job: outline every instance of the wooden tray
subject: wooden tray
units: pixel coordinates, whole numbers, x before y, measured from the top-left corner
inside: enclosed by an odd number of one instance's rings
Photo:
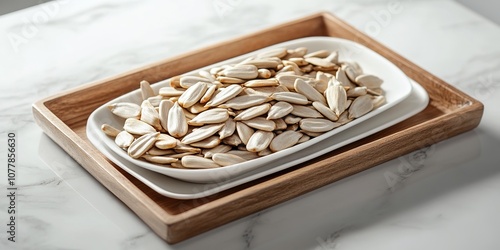
[[[481,120],[484,107],[481,103],[432,75],[354,28],[328,13],[319,13],[169,59],[111,78],[84,85],[37,102],[33,106],[33,113],[36,121],[43,130],[101,183],[128,206],[163,239],[170,243],[176,243],[239,218],[264,209],[418,149],[475,128]],[[424,111],[405,121],[366,138],[341,148],[323,156],[291,168],[211,196],[193,200],[174,200],[160,195],[106,159],[88,140],[85,132],[87,119],[93,110],[112,99],[136,89],[140,80],[155,82],[274,44],[289,40],[310,36],[329,36],[349,39],[364,45],[390,60],[426,89],[430,97],[430,103]]]

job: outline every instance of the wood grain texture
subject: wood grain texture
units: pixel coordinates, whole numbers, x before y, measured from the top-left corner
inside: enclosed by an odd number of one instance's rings
[[[411,62],[328,13],[319,13],[303,18],[168,59],[153,64],[118,76],[87,84],[40,101],[33,105],[33,113],[36,121],[45,132],[109,190],[122,201],[161,237],[170,243],[176,243],[234,220],[280,203],[402,155],[438,142],[445,139],[472,129],[478,125],[482,117],[483,107],[481,103],[425,71]],[[425,110],[411,118],[375,134],[310,161],[208,197],[192,200],[177,200],[162,196],[151,189],[115,165],[98,152],[87,139],[85,132],[86,121],[93,110],[108,101],[136,89],[141,79],[155,82],[280,42],[308,36],[331,36],[345,38],[363,44],[390,60],[426,89],[430,96],[430,104]]]

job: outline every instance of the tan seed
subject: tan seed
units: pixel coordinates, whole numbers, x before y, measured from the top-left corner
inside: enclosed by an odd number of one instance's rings
[[[162,96],[167,97],[171,97],[180,96],[184,93],[185,89],[180,88],[168,87],[162,87],[161,89],[160,87],[159,94]]]
[[[317,50],[319,51],[315,51],[308,54],[304,55],[304,58],[310,58],[314,57],[321,58],[326,58],[329,54],[330,56],[330,51],[326,50]]]
[[[294,146],[302,136],[303,134],[299,132],[293,131],[288,130],[275,137],[271,142],[269,146],[270,150],[274,152],[275,152]]]
[[[348,118],[351,119],[359,118],[369,112],[373,109],[373,103],[370,96],[366,95],[358,97],[352,102],[352,103],[350,107],[349,108],[349,114]]]
[[[217,164],[216,163],[209,159],[198,156],[189,155],[185,155],[187,156],[182,157],[181,162],[182,166],[186,167],[184,168],[204,169],[213,168],[217,168],[221,166]]]
[[[150,125],[144,122],[134,118],[127,118],[124,125],[124,130],[132,134],[138,135],[142,135],[156,132],[155,128],[154,128]]]
[[[274,137],[274,133],[269,131],[258,130],[254,133],[253,133],[248,142],[245,149],[251,152],[259,152],[267,148],[273,139]]]
[[[178,159],[170,157],[164,156],[145,155],[144,155],[142,155],[142,159],[143,157],[146,161],[158,164],[168,164],[179,161],[178,160]]]
[[[244,90],[243,89],[240,85],[230,85],[214,96],[214,98],[207,103],[206,106],[210,107],[214,107],[220,105],[225,102],[235,97]]]
[[[341,125],[342,124],[336,123],[326,119],[306,118],[301,120],[299,124],[301,129],[306,131],[315,132],[326,132],[331,130]]]
[[[129,156],[136,159],[140,157],[153,147],[157,137],[157,136],[161,133],[158,132],[154,133],[150,133],[143,135],[135,140],[136,141],[132,142],[127,151]]]
[[[293,104],[305,105],[309,103],[307,97],[301,94],[293,92],[278,92],[271,95],[272,98],[278,101],[282,101],[287,102]]]
[[[321,118],[324,116],[312,107],[310,106],[295,105],[291,105],[293,106],[293,109],[291,113],[293,115],[305,118]]]
[[[203,82],[207,83],[209,82],[206,78],[195,76],[182,76],[180,79],[180,86],[183,88],[187,89],[192,86],[199,82]]]
[[[262,104],[271,100],[273,99],[263,95],[244,95],[242,96],[238,96],[220,105],[219,107],[224,108],[230,108],[236,110],[246,109],[254,106]]]
[[[141,107],[134,103],[123,102],[119,103],[115,103],[108,106],[108,109],[114,114],[118,116],[126,119],[129,118],[138,118],[140,117]]]
[[[193,105],[199,101],[203,96],[207,90],[207,83],[203,82],[197,82],[197,83],[190,87],[179,97],[178,101],[179,105],[183,107],[183,108],[187,108]]]
[[[205,149],[209,148],[213,148],[219,145],[221,141],[218,136],[211,136],[207,138],[200,141],[196,142],[190,144],[191,146]]]
[[[239,137],[237,133],[233,133],[233,134],[227,137],[222,140],[224,144],[230,145],[233,146],[237,146],[241,144],[242,142],[242,141]]]
[[[275,119],[273,120],[275,123],[276,130],[282,130],[286,129],[287,125],[284,120],[285,119],[279,118],[281,119]]]
[[[212,159],[214,162],[222,166],[228,166],[233,165],[247,161],[245,159],[239,156],[233,154],[223,153],[215,153],[214,155],[213,153]]]
[[[313,87],[312,86],[301,79],[296,79],[294,86],[295,90],[299,93],[305,96],[310,100],[314,102],[315,101],[321,102],[326,104],[326,100],[324,96]]]
[[[173,148],[177,146],[177,139],[174,138],[169,135],[163,133],[159,135],[156,142],[155,141],[155,146],[160,149],[169,149]]]
[[[243,84],[243,86],[248,87],[268,87],[277,86],[279,85],[278,81],[274,78],[270,78],[272,79],[260,79],[247,81],[247,82]]]
[[[333,110],[337,116],[341,116],[340,115],[347,107],[346,108],[347,100],[347,94],[344,88],[339,82],[334,79],[332,79],[329,83],[329,85],[325,93],[326,98],[329,108]]]
[[[121,131],[115,138],[115,142],[119,147],[124,148],[128,148],[132,143],[135,139],[135,137],[131,134],[126,131]]]
[[[234,67],[230,67],[225,69],[221,72],[219,73],[220,75],[232,78],[245,79],[253,79],[257,78],[258,74],[258,69],[257,67],[253,65],[249,65],[248,61],[248,63],[235,65]]]
[[[337,121],[338,118],[336,114],[328,107],[322,103],[320,102],[313,102],[312,104],[314,108],[324,116],[332,121]]]
[[[115,128],[112,126],[108,124],[104,124],[101,126],[101,130],[107,135],[112,137],[116,137],[121,131],[119,129]]]
[[[169,111],[167,125],[169,134],[173,136],[174,137],[179,138],[185,135],[188,131],[188,126],[185,114],[182,108],[178,105],[177,101]]]
[[[355,81],[358,85],[367,87],[367,88],[371,89],[375,89],[380,88],[383,82],[383,80],[376,76],[372,75],[363,74],[356,77]]]
[[[282,101],[275,103],[270,109],[269,109],[267,118],[268,120],[272,119],[276,119],[284,117],[293,111],[293,107],[290,103]]]
[[[141,105],[141,113],[140,120],[145,122],[149,124],[155,128],[157,130],[161,130],[162,128],[160,121],[159,115],[155,108],[154,107],[148,100],[144,100]]]
[[[276,129],[276,125],[274,121],[270,120],[265,119],[267,118],[261,117],[257,117],[249,120],[241,121],[244,123],[248,126],[252,128],[253,128],[266,131],[273,131]]]
[[[238,114],[234,119],[236,121],[244,120],[248,120],[264,114],[268,112],[271,106],[271,104],[267,103],[265,103],[245,110]]]
[[[232,148],[231,146],[222,144],[221,145],[217,145],[216,147],[208,149],[204,149],[202,150],[202,154],[203,154],[205,158],[212,158],[213,154],[218,153],[225,153],[231,150]]]
[[[195,126],[199,126],[207,124],[218,124],[223,123],[229,119],[229,115],[227,109],[219,108],[213,108],[215,109],[210,109],[199,114],[187,123],[190,125]]]
[[[150,97],[155,96],[154,92],[150,85],[147,81],[144,80],[140,82],[140,86],[141,92],[142,100],[145,100],[149,98]]]
[[[205,139],[213,135],[219,131],[222,127],[225,124],[210,124],[199,128],[193,129],[193,131],[185,136],[181,141],[184,144],[191,144]]]

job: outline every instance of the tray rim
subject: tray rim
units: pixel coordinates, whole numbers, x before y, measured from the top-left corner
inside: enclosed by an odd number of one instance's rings
[[[109,190],[125,203],[158,234],[169,242],[174,243],[193,236],[201,232],[189,235],[173,237],[168,231],[183,230],[181,222],[186,218],[193,220],[199,219],[199,217],[214,212],[210,209],[229,203],[236,203],[245,197],[284,185],[282,182],[271,183],[267,180],[254,186],[252,190],[247,188],[227,195],[179,214],[170,214],[164,210],[155,202],[115,168],[105,169],[87,166],[88,161],[99,164],[109,164],[108,160],[103,157],[95,148],[90,145],[47,107],[50,103],[71,93],[98,86],[107,82],[140,72],[163,64],[169,61],[178,60],[208,50],[247,39],[253,36],[274,30],[287,25],[291,25],[320,18],[323,23],[327,20],[349,29],[356,31],[357,38],[371,42],[372,50],[377,52],[381,50],[388,51],[388,55],[383,56],[398,66],[403,65],[406,70],[424,72],[426,75],[420,75],[415,81],[430,81],[438,83],[447,91],[462,98],[465,102],[464,106],[457,110],[444,114],[411,127],[414,133],[423,132],[431,123],[436,121],[449,122],[458,115],[473,112],[478,117],[462,128],[463,132],[472,129],[479,124],[484,108],[483,104],[453,86],[448,84],[386,47],[344,22],[327,12],[320,12],[305,17],[257,31],[252,33],[227,40],[202,48],[165,59],[116,75],[112,76],[73,88],[48,97],[34,103],[32,107],[35,119],[44,132],[71,155],[84,152],[83,158],[76,160]],[[320,158],[319,162],[314,163],[308,168],[299,168],[276,177],[272,180],[291,179],[308,171],[312,168],[319,168],[319,163],[325,160]],[[278,201],[272,205],[277,204],[319,187],[318,186],[291,194],[286,198]],[[380,140],[374,140],[352,149],[360,152],[371,147]],[[132,199],[122,192],[112,190],[114,186],[122,187],[133,194],[132,200],[141,202],[126,201]],[[385,141],[397,138],[405,129],[384,137]],[[142,214],[140,210],[147,210],[155,216],[155,221]],[[62,136],[66,139],[73,140],[74,144],[68,144],[63,140],[59,139],[56,135]],[[98,176],[101,171],[106,171],[109,176]],[[200,231],[206,231],[214,226],[205,227]],[[257,206],[252,212],[264,209]],[[321,186],[334,181],[328,179]],[[44,123],[44,121],[50,122],[50,126]],[[446,138],[453,136],[455,134],[449,134]],[[90,169],[98,172],[92,173]],[[159,225],[158,220],[163,224]],[[223,223],[227,223],[235,218]],[[453,132],[457,134],[461,132]]]

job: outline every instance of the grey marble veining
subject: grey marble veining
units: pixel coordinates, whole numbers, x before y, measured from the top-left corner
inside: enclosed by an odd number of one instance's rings
[[[500,90],[500,27],[453,1],[324,0],[311,2],[218,0],[177,2],[153,0],[143,1],[134,0],[78,1],[65,0],[51,2],[0,17],[0,71],[2,78],[0,85],[0,97],[3,101],[0,107],[0,140],[5,140],[7,131],[15,131],[18,136],[18,164],[20,168],[18,183],[18,242],[14,244],[6,240],[5,233],[0,238],[0,249],[362,249],[495,249],[498,243],[500,173],[499,168],[500,130],[496,108],[500,103],[496,97]],[[31,112],[31,104],[38,100],[85,83],[98,80],[160,60],[309,14],[319,11],[329,11],[434,74],[483,102],[485,110],[483,121],[477,129],[399,158],[278,205],[230,223],[175,245],[168,245],[157,236],[140,219],[82,168],[35,125]],[[8,199],[0,198],[0,221],[6,220]],[[5,171],[0,172],[0,189],[7,188]],[[6,148],[1,142],[0,154],[5,160]]]

